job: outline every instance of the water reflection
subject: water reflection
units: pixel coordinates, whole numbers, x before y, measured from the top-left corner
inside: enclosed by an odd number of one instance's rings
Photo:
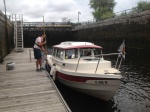
[[[85,94],[80,93],[69,88],[56,81],[57,82],[55,82],[60,91],[68,105],[72,111],[73,112],[110,112],[109,109],[111,108],[108,108],[108,105],[106,101],[100,100],[96,98],[89,96]]]
[[[122,67],[122,71],[126,71],[128,74],[130,79],[124,78],[119,90],[118,91],[115,96],[111,99],[110,103],[112,106],[113,112],[150,112],[150,86],[149,81],[150,83],[150,77],[149,72],[150,74],[150,69],[146,67],[143,65],[138,65],[138,66],[133,63],[129,62],[131,63],[127,63]]]

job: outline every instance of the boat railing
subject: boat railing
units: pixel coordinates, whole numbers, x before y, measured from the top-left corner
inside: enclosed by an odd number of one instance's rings
[[[79,64],[80,64],[80,60],[83,59],[81,60],[86,59],[94,59],[94,57],[97,61],[97,65],[95,70],[95,74],[96,74],[99,64],[100,60],[103,60],[103,56],[107,56],[118,55],[117,62],[116,60],[115,68],[119,70],[122,62],[122,57],[123,59],[122,55],[121,57],[122,53],[110,53],[108,54],[102,54],[91,56],[87,56],[79,57],[78,60],[75,72],[77,72]],[[120,60],[118,59],[121,58]]]

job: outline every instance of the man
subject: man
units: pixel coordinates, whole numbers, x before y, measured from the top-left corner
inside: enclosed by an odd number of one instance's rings
[[[36,38],[34,46],[34,56],[36,60],[37,58],[36,63],[36,70],[37,72],[42,71],[41,65],[42,67],[42,59],[41,50],[45,53],[47,54],[47,52],[44,48],[43,45],[46,44],[46,41],[43,42],[43,41],[46,37],[46,35],[42,35],[42,36]],[[40,70],[39,68],[40,65]]]

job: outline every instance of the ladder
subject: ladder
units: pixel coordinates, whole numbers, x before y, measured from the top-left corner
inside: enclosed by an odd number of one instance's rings
[[[15,51],[17,52],[21,52],[24,50],[24,46],[23,42],[24,44],[23,39],[23,15],[21,14],[13,14],[12,17],[11,17],[14,24],[14,39]]]

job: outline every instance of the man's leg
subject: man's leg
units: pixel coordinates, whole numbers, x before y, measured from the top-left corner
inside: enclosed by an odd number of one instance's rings
[[[36,63],[36,69],[38,69],[38,63],[39,63],[37,58]]]
[[[39,70],[39,65],[41,69],[41,60],[42,59],[37,59],[36,64],[36,71],[41,71],[41,70],[40,68]]]
[[[39,67],[43,70],[45,70],[45,65],[46,55],[42,50],[41,52],[42,56],[41,63],[41,67]]]
[[[39,56],[38,49],[34,48],[34,57],[36,60],[36,71],[39,71],[38,67],[39,63]]]
[[[36,59],[37,59],[36,62],[36,71],[42,71],[40,69],[42,64],[41,63],[42,58],[41,57],[41,51],[38,49],[34,49],[35,60]],[[39,67],[40,67],[40,68],[39,69]]]
[[[39,59],[37,59],[36,62],[36,71],[41,71],[38,69],[39,65]]]

